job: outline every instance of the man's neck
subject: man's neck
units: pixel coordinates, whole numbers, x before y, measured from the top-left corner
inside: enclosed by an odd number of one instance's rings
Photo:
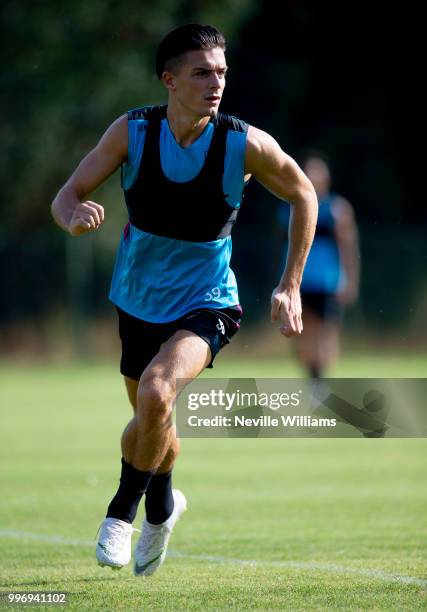
[[[181,108],[177,109],[175,104],[169,102],[167,110],[167,118],[170,129],[174,136],[177,143],[181,146],[185,148],[191,145],[199,137],[206,127],[210,120],[210,116],[201,117],[186,109]]]

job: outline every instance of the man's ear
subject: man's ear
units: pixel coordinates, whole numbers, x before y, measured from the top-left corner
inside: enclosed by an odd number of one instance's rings
[[[171,72],[165,71],[164,71],[162,75],[162,80],[166,88],[170,91],[175,91],[176,87],[175,82],[175,77]]]

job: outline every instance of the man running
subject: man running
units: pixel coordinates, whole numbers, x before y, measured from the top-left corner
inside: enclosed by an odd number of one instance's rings
[[[171,418],[173,402],[181,390],[179,379],[193,379],[212,364],[216,354],[238,330],[241,314],[235,277],[229,266],[231,251],[231,231],[241,204],[245,185],[252,175],[277,196],[294,204],[286,269],[272,295],[272,320],[280,320],[282,334],[289,337],[302,332],[300,286],[304,266],[313,237],[317,214],[316,196],[310,181],[270,135],[238,119],[218,112],[225,84],[226,66],[224,37],[215,27],[192,24],[173,29],[160,43],[156,59],[156,72],[168,91],[167,105],[134,109],[115,120],[58,193],[51,207],[54,220],[74,237],[98,229],[104,221],[104,207],[86,198],[122,165],[122,186],[129,216],[118,251],[109,299],[117,306],[122,347],[121,369],[135,414],[123,432],[120,485],[107,510],[96,551],[99,564],[119,568],[130,562],[132,526],[140,500],[145,493],[146,518],[135,551],[134,574],[149,576],[163,563],[171,531],[187,505],[184,495],[171,487],[171,472],[180,447]]]
[[[305,267],[301,287],[301,293],[304,312],[304,332],[296,338],[298,358],[311,377],[319,378],[325,375],[325,370],[332,365],[339,355],[340,343],[341,321],[345,308],[355,302],[358,294],[360,259],[357,227],[353,207],[344,197],[330,191],[331,175],[329,165],[321,152],[312,151],[306,154],[302,167],[315,188],[319,204],[318,218],[314,241]],[[279,209],[279,226],[287,233],[289,218],[289,207],[281,202]]]

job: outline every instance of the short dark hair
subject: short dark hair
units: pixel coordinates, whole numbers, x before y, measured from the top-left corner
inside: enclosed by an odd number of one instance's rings
[[[161,78],[164,71],[176,68],[181,56],[188,51],[221,47],[225,52],[226,44],[224,35],[217,29],[211,25],[186,24],[175,29],[168,33],[160,43],[156,55],[156,72],[159,79]]]
[[[301,166],[304,167],[308,161],[314,159],[322,161],[330,169],[330,161],[327,154],[322,151],[318,149],[312,148],[308,148],[302,151],[301,157]]]

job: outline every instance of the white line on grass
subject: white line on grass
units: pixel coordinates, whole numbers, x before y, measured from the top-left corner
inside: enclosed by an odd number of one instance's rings
[[[418,577],[408,576],[385,572],[381,570],[365,568],[353,568],[330,563],[297,561],[249,560],[219,556],[199,554],[183,553],[176,551],[169,551],[167,556],[172,557],[201,561],[255,567],[265,566],[328,572],[332,573],[353,574],[370,578],[376,578],[384,581],[415,585],[425,587],[427,586],[427,580]],[[52,544],[91,547],[95,545],[95,540],[85,540],[65,538],[61,536],[56,536],[13,530],[0,530],[0,538],[23,539]]]

